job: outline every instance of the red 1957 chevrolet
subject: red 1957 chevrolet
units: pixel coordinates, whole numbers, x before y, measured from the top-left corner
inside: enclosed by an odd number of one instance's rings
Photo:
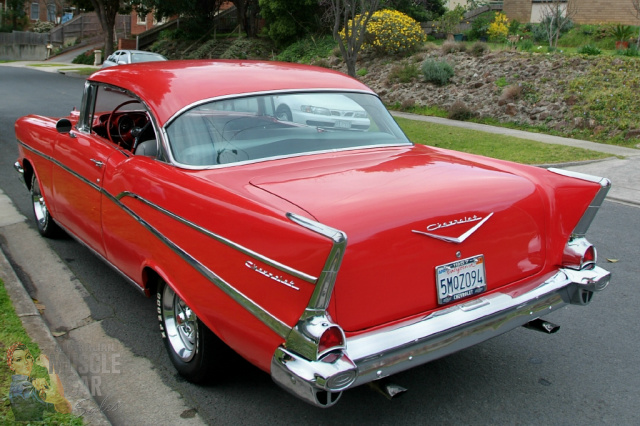
[[[15,122],[20,154],[15,166],[30,191],[38,230],[48,238],[65,231],[90,249],[148,296],[156,296],[160,331],[173,364],[184,377],[196,383],[225,367],[225,344],[266,372],[283,388],[315,406],[331,407],[345,390],[395,374],[478,343],[522,325],[554,332],[557,327],[539,318],[568,304],[585,305],[610,281],[610,274],[596,265],[596,251],[584,236],[610,186],[608,179],[550,169],[543,169],[410,143],[375,94],[360,82],[334,71],[295,64],[245,61],[172,61],[111,67],[95,73],[86,81],[81,109],[61,119],[30,115]]]

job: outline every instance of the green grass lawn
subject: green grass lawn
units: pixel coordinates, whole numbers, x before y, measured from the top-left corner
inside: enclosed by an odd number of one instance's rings
[[[553,145],[502,135],[471,130],[462,128],[395,117],[402,129],[413,142],[443,148],[526,164],[550,164],[601,159],[610,157],[610,154],[561,145]]]
[[[29,64],[26,66],[35,67],[62,67],[67,66],[67,64],[51,63],[47,63],[45,64],[42,63],[38,64]]]

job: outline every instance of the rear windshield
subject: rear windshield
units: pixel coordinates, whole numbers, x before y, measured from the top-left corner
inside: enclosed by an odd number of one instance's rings
[[[251,96],[213,101],[188,110],[171,122],[167,129],[171,153],[175,162],[187,166],[211,166],[254,161],[277,157],[301,155],[310,153],[410,143],[378,98],[372,94],[352,93],[296,93],[286,94]]]
[[[157,61],[161,61],[166,60],[164,57],[157,54],[143,53],[133,53],[132,56],[132,62],[135,63],[146,62]]]

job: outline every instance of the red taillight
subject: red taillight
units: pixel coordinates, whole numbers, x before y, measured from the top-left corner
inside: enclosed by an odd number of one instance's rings
[[[584,253],[583,258],[583,263],[595,263],[596,259],[596,254],[595,249],[593,246],[589,246],[586,252]]]
[[[576,238],[567,243],[564,250],[563,257],[563,266],[567,268],[578,270],[594,268],[597,258],[596,251],[593,245],[591,245],[585,238]]]
[[[340,328],[336,326],[332,326],[325,330],[320,338],[318,345],[318,353],[321,354],[333,348],[340,348],[344,347],[344,337],[342,332]]]

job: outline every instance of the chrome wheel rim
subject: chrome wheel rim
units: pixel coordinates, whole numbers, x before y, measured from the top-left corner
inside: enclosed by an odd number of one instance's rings
[[[193,312],[167,284],[163,290],[162,307],[162,314],[167,336],[173,350],[180,359],[185,362],[189,362],[195,355],[197,347],[198,325],[196,316]]]
[[[46,225],[46,221],[48,213],[46,205],[42,196],[39,189],[37,181],[34,181],[34,185],[32,189],[32,198],[33,208],[36,220],[40,227],[44,227]]]

